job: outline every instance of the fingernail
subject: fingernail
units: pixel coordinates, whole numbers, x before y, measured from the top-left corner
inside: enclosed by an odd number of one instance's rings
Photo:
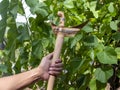
[[[57,60],[57,61],[54,62],[57,63],[61,62],[61,60]]]

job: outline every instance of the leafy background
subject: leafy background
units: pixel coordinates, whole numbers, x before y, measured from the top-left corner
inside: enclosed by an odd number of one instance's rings
[[[120,13],[120,0],[24,0],[1,0],[0,5],[0,17],[1,15],[0,24],[0,48],[6,48],[0,51],[0,73],[1,77],[19,73],[25,71],[29,70],[37,66],[42,58],[44,56],[54,50],[55,36],[52,31],[50,24],[46,23],[46,21],[50,20],[54,22],[55,24],[59,25],[59,19],[57,15],[57,11],[62,11],[65,13],[66,21],[65,25],[66,27],[77,25],[89,20],[89,23],[85,26],[82,29],[75,37],[65,37],[64,44],[62,50],[61,57],[63,61],[64,65],[64,70],[60,76],[56,80],[54,89],[57,90],[105,90],[105,88],[116,90],[120,85],[119,81],[120,75],[120,62],[119,64],[120,56]],[[31,14],[36,15],[36,17],[26,17],[25,9],[23,6],[23,1],[27,4],[30,9]],[[26,18],[27,22],[23,23],[18,23],[16,20],[18,13]],[[35,90],[45,85],[41,82],[39,82],[29,87],[33,90]]]

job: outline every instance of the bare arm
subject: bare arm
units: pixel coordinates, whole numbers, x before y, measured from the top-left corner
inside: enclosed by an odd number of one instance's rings
[[[38,68],[34,68],[36,69],[33,69],[29,71],[19,74],[11,76],[5,77],[0,79],[0,90],[19,90],[27,86],[40,79],[42,74],[42,70],[41,72]]]
[[[38,67],[26,72],[25,72],[11,76],[0,78],[0,90],[20,90],[37,81],[41,79],[42,80],[48,80],[50,74],[53,75],[57,75],[61,72],[62,68],[62,63],[60,59],[57,60],[55,64],[51,66],[51,61],[53,54],[52,52],[51,54],[50,54],[43,58],[39,66]]]

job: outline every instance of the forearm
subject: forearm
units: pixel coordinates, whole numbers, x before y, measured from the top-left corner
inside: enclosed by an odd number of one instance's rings
[[[40,77],[42,73],[42,71],[40,69],[36,68],[34,69],[29,71],[19,74],[7,77],[1,78],[0,81],[0,90],[20,90],[25,87],[40,79]]]

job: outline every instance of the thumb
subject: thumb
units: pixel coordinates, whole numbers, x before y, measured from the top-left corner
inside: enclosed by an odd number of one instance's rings
[[[45,57],[48,58],[50,61],[53,57],[54,52],[53,52],[49,54]]]

